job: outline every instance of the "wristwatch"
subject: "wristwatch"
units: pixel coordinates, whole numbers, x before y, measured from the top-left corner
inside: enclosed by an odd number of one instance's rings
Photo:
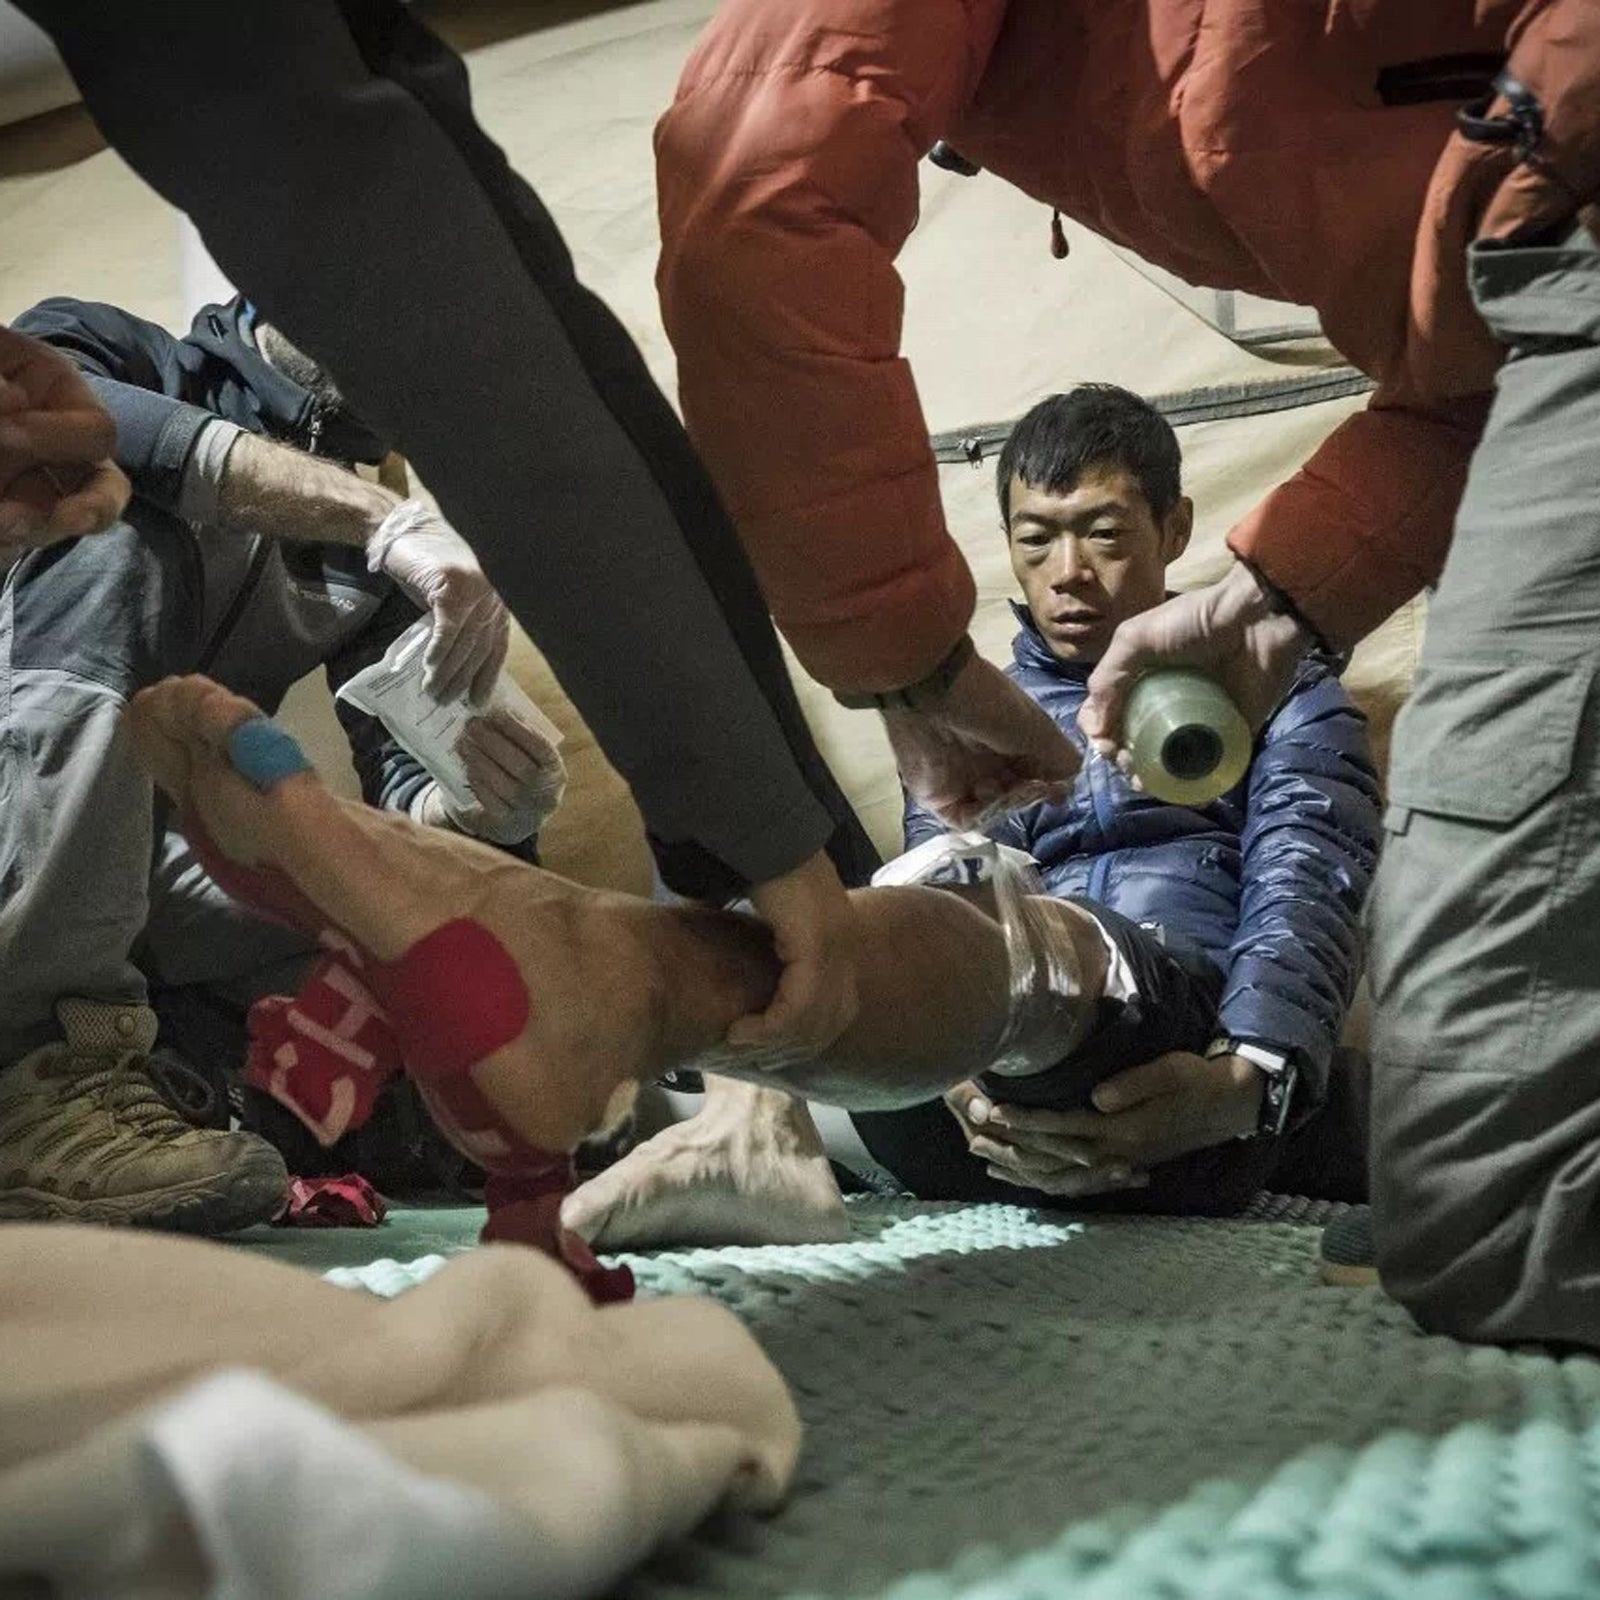
[[[1314,649],[1325,655],[1335,654],[1320,631],[1306,616],[1293,597],[1271,579],[1255,563],[1243,558],[1237,558],[1254,578],[1266,601],[1268,611],[1275,615],[1287,616],[1299,627]]]
[[[1230,1054],[1249,1061],[1263,1074],[1264,1088],[1256,1129],[1240,1137],[1281,1137],[1287,1125],[1298,1074],[1295,1062],[1288,1054],[1268,1047],[1226,1037],[1219,1037],[1211,1042],[1205,1053],[1207,1060]]]
[[[954,681],[977,653],[970,636],[965,633],[932,671],[923,678],[902,688],[877,693],[834,691],[833,698],[846,709],[900,710],[918,712],[935,709],[943,704]]]

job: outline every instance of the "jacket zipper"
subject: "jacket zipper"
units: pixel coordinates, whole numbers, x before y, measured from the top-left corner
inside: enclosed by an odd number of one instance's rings
[[[1470,102],[1485,98],[1492,93],[1493,81],[1506,63],[1503,53],[1459,53],[1386,66],[1378,72],[1375,85],[1380,100],[1386,107],[1401,107],[1448,101]]]

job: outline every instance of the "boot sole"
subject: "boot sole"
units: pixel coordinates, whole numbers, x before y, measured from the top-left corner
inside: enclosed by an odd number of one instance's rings
[[[229,1233],[271,1220],[281,1207],[287,1190],[287,1169],[271,1147],[249,1154],[226,1178],[134,1195],[77,1199],[37,1189],[12,1189],[0,1194],[0,1222],[59,1222],[131,1227],[209,1236]]]
[[[1379,1275],[1375,1266],[1360,1264],[1336,1263],[1321,1260],[1319,1264],[1319,1277],[1323,1284],[1336,1287],[1363,1288],[1379,1286]]]

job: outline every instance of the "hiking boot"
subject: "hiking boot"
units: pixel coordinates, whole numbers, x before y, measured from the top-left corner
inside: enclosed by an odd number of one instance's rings
[[[0,1221],[63,1221],[141,1226],[207,1235],[221,1234],[271,1219],[281,1206],[288,1182],[283,1160],[272,1146],[254,1135],[193,1127],[158,1092],[147,1062],[156,1037],[156,1016],[146,1007],[65,998],[56,1008],[66,1042],[47,1044],[0,1072]]]

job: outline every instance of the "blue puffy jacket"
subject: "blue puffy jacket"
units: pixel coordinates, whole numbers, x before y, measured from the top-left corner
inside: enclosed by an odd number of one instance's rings
[[[1025,608],[1014,606],[1022,625],[1009,673],[1087,755],[1070,803],[1032,806],[1005,819],[992,836],[1034,855],[1050,894],[1096,901],[1137,922],[1158,924],[1198,946],[1225,977],[1218,1031],[1296,1054],[1306,1109],[1322,1100],[1329,1062],[1359,973],[1361,949],[1359,918],[1376,862],[1380,835],[1379,787],[1366,740],[1365,723],[1325,658],[1307,658],[1280,707],[1260,735],[1246,776],[1232,792],[1202,809],[1177,806],[1140,793],[1108,762],[1089,755],[1076,721],[1090,669],[1056,660],[1036,631]],[[942,830],[942,823],[913,803],[907,803],[907,848]]]

